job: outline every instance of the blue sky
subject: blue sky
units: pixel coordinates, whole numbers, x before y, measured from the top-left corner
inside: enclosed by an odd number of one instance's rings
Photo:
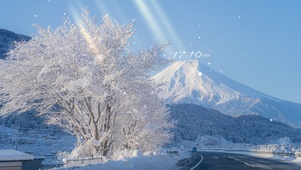
[[[178,59],[183,50],[189,55],[182,56],[181,60],[188,60],[191,53],[194,59],[196,54],[199,60],[225,75],[237,81],[260,91],[279,98],[301,103],[301,30],[301,0],[279,0],[275,1],[267,0],[170,0],[88,0],[2,0],[0,7],[0,27],[19,33],[32,36],[37,32],[32,24],[38,24],[43,27],[50,25],[55,28],[63,23],[63,17],[70,18],[75,21],[84,8],[89,8],[92,14],[100,17],[105,14],[109,14],[112,18],[123,24],[129,24],[132,19],[136,19],[134,25],[136,32],[131,41],[136,48],[145,48],[156,42],[160,43],[168,41],[173,42],[166,53],[166,57]]]

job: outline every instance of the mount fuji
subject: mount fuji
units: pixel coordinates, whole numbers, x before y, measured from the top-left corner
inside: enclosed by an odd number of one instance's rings
[[[244,85],[224,76],[196,60],[194,61],[179,61],[175,62],[162,71],[152,77],[155,83],[160,85],[161,89],[159,96],[163,98],[167,104],[180,103],[191,103],[215,109],[223,113],[230,115],[257,114],[267,118],[273,121],[277,121],[285,123],[293,127],[301,127],[301,104],[290,102],[273,97],[263,93]]]

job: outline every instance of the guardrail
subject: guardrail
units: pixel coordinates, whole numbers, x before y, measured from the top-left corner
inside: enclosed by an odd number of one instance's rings
[[[170,155],[179,155],[179,151],[177,150],[167,150],[167,154]]]
[[[63,160],[64,164],[68,166],[68,164],[70,164],[74,166],[81,165],[83,165],[92,163],[96,162],[95,163],[103,162],[104,158],[102,157],[99,157],[95,158],[87,158],[71,159],[65,159]]]

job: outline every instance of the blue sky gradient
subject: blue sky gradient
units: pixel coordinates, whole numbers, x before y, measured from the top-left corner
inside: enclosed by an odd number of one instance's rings
[[[123,24],[129,24],[132,19],[136,19],[134,25],[136,32],[131,40],[134,48],[145,48],[156,42],[160,43],[171,41],[172,43],[166,51],[166,57],[181,60],[188,60],[189,56],[179,58],[180,51],[184,51],[193,56],[198,52],[203,54],[198,59],[215,70],[241,83],[278,98],[301,103],[301,30],[301,0],[280,0],[274,1],[266,0],[167,0],[94,0],[2,0],[0,7],[0,28],[7,29],[19,33],[34,36],[36,29],[31,25],[38,24],[43,27],[50,25],[55,28],[62,24],[64,16],[75,21],[84,8],[89,8],[92,14],[100,17],[105,14],[109,14],[114,19]],[[210,53],[210,57],[203,56]]]

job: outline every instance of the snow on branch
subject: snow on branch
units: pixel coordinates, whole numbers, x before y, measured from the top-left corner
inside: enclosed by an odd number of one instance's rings
[[[0,102],[4,104],[1,108],[1,114],[21,113],[34,109],[41,115],[46,114],[49,118],[49,123],[59,125],[77,136],[78,140],[78,149],[84,149],[80,153],[93,153],[92,156],[109,156],[121,150],[128,149],[140,149],[149,150],[168,141],[170,135],[167,129],[173,125],[167,121],[169,114],[162,102],[157,96],[155,87],[147,79],[149,71],[160,68],[168,62],[162,56],[162,51],[165,45],[155,45],[147,50],[135,54],[128,49],[128,41],[133,33],[133,23],[124,26],[112,21],[106,14],[100,24],[96,19],[89,16],[89,12],[85,11],[80,21],[75,24],[68,20],[56,29],[37,27],[37,35],[27,42],[17,43],[15,48],[9,52],[8,58],[0,64],[1,85],[0,89],[1,97]],[[85,150],[85,148],[93,148],[92,152]]]

